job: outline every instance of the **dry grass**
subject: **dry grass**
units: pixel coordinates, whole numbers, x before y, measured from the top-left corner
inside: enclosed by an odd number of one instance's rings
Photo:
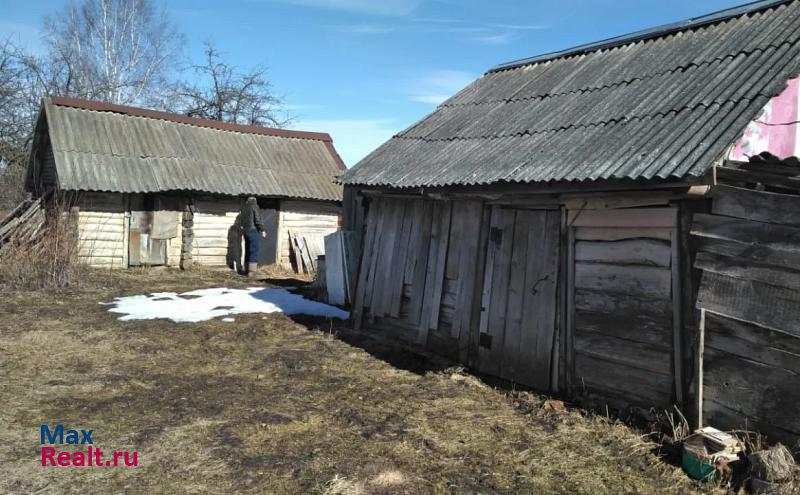
[[[659,463],[640,434],[608,418],[541,409],[542,398],[529,394],[506,394],[438,361],[420,358],[367,335],[351,333],[324,321],[295,321],[282,315],[237,316],[233,324],[217,320],[187,325],[163,321],[120,322],[97,303],[118,295],[219,286],[244,287],[254,283],[230,274],[204,271],[134,270],[123,273],[94,273],[84,291],[5,292],[0,300],[0,377],[0,493],[305,493],[336,494],[516,493],[624,494],[695,493],[697,489],[677,470]],[[38,463],[38,425],[58,423],[95,430],[94,443],[106,450],[139,450],[139,468],[41,468]]]
[[[79,243],[76,231],[75,219],[69,216],[68,204],[59,204],[50,209],[43,215],[45,222],[41,230],[33,240],[26,236],[14,237],[0,247],[0,287],[7,289],[53,289],[81,286],[87,273],[86,267],[79,262]]]

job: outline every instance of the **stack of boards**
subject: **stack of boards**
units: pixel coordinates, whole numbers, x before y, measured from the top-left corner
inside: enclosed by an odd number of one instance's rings
[[[297,233],[290,231],[289,235],[291,242],[290,248],[296,261],[296,266],[298,273],[303,273],[308,274],[317,272],[317,263],[318,257],[325,254],[325,249],[324,236],[322,235],[307,233]]]

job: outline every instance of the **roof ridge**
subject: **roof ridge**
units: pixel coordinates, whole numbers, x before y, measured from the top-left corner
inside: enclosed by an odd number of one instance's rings
[[[257,134],[275,137],[301,139],[320,141],[332,144],[332,138],[328,133],[291,130],[252,125],[235,124],[212,120],[186,116],[179,114],[137,107],[108,103],[99,101],[60,96],[47,97],[51,104],[58,106],[74,108],[91,111],[119,113],[127,116],[147,118],[166,121],[199,127],[250,134]]]
[[[695,29],[766,10],[796,1],[797,0],[758,0],[700,16],[641,30],[595,42],[581,45],[566,49],[517,60],[497,65],[488,70],[487,74],[513,69],[541,62],[618,47],[645,40],[658,38],[679,32]]]
[[[750,50],[741,50],[734,54],[729,54],[702,61],[694,61],[668,69],[650,74],[602,85],[586,86],[556,93],[541,93],[524,96],[508,98],[500,98],[478,101],[470,101],[459,103],[442,103],[436,108],[454,108],[504,103],[544,100],[552,98],[557,98],[574,95],[598,92],[647,81],[670,74],[687,71],[687,70],[705,67],[744,55],[748,56],[757,53],[764,53],[768,50],[776,50],[785,45],[793,45],[797,40],[787,41],[777,44],[773,43],[760,47],[756,47]]]

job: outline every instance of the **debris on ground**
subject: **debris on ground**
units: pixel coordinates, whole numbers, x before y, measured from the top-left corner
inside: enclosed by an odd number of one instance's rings
[[[753,494],[775,495],[796,494],[800,492],[800,485],[798,478],[798,468],[790,451],[781,444],[777,444],[772,448],[751,454],[748,457],[751,467],[749,483],[749,492]]]
[[[716,475],[717,479],[724,479],[725,476],[730,477],[741,457],[744,447],[736,437],[712,427],[706,427],[697,430],[690,436],[684,440],[683,448],[682,465],[689,476],[697,480],[709,480]]]

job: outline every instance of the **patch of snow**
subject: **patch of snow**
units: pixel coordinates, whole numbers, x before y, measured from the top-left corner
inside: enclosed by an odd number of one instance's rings
[[[221,319],[223,320],[221,321],[226,322],[235,322],[235,320],[234,318],[226,317]]]
[[[118,319],[125,321],[165,318],[177,322],[198,322],[237,314],[281,312],[288,315],[300,314],[345,319],[349,318],[349,313],[333,306],[306,299],[299,295],[293,294],[284,289],[272,288],[254,288],[240,289],[213,288],[190,291],[179,294],[171,292],[115,298],[109,311],[125,315]],[[222,321],[234,321],[231,317]]]

